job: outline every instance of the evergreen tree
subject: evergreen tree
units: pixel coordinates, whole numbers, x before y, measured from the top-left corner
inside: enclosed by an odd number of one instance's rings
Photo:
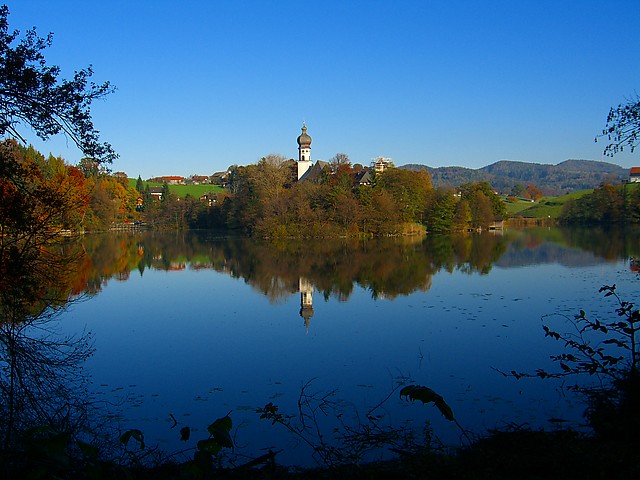
[[[167,182],[164,182],[162,186],[161,202],[164,203],[168,202],[170,194],[169,187]]]

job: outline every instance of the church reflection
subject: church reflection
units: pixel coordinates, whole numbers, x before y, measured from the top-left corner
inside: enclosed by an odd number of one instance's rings
[[[310,320],[314,313],[312,301],[312,297],[314,289],[312,284],[304,277],[299,277],[299,291],[301,296],[300,307],[299,315],[304,319],[304,324],[306,328],[306,333],[308,333],[309,328],[310,324]]]

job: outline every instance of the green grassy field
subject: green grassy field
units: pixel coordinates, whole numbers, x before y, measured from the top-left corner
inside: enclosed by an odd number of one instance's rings
[[[565,203],[568,201],[576,199],[593,192],[593,189],[588,189],[557,197],[543,197],[537,202],[520,201],[512,203],[507,201],[507,213],[511,216],[521,216],[527,218],[558,218]]]
[[[512,201],[505,201],[508,216],[514,216],[520,214],[520,212],[529,208],[535,204],[529,201],[518,200],[514,202]]]
[[[169,185],[169,191],[182,199],[188,195],[190,195],[197,198],[206,193],[219,193],[225,191],[221,186],[208,184],[204,185]],[[158,187],[162,187],[162,183],[144,182],[144,185],[150,187],[154,186]],[[135,189],[136,185],[137,179],[128,178],[129,186]]]

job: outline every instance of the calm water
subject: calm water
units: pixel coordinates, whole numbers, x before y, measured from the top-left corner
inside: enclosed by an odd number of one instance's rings
[[[293,241],[271,244],[197,234],[100,235],[83,240],[91,261],[84,274],[91,297],[72,306],[61,319],[61,327],[68,333],[93,332],[95,353],[85,365],[95,399],[110,400],[121,429],[140,428],[148,443],[171,452],[189,448],[207,436],[206,426],[231,411],[238,453],[256,457],[270,447],[280,450],[280,463],[312,465],[311,453],[282,428],[260,419],[254,410],[272,401],[285,413],[295,414],[302,385],[311,382],[306,392],[326,393],[333,390],[348,421],[384,400],[400,379],[434,388],[450,404],[461,426],[476,434],[509,424],[554,427],[553,418],[581,423],[582,405],[558,383],[505,378],[495,369],[529,371],[551,365],[547,356],[560,348],[542,334],[542,316],[557,327],[583,308],[592,316],[609,316],[614,305],[597,292],[602,285],[616,283],[623,298],[638,298],[640,280],[630,268],[629,256],[640,255],[639,234],[535,229],[461,238],[389,239],[370,241]],[[432,406],[402,402],[396,391],[377,413],[396,426],[406,421],[419,430],[427,420],[436,436],[448,445],[460,444],[460,432]],[[335,415],[319,416],[320,425],[330,437]],[[181,443],[178,430],[186,425],[192,428],[191,440]]]

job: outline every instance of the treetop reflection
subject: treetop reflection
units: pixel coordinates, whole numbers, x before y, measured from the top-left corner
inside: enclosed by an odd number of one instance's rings
[[[349,299],[356,284],[369,291],[374,299],[396,297],[430,289],[433,275],[440,271],[486,274],[496,265],[506,268],[530,264],[555,262],[568,266],[619,259],[640,254],[639,234],[593,229],[540,229],[508,230],[502,234],[446,235],[431,235],[424,237],[401,237],[367,240],[341,239],[295,240],[267,242],[243,238],[222,238],[199,232],[168,234],[150,232],[132,235],[106,235],[88,236],[80,241],[89,259],[78,271],[78,283],[86,282],[85,291],[96,294],[108,279],[126,280],[134,269],[142,275],[147,268],[166,271],[211,269],[243,280],[276,304],[297,292],[317,292],[325,298]],[[301,317],[312,316],[312,309],[301,299]]]

